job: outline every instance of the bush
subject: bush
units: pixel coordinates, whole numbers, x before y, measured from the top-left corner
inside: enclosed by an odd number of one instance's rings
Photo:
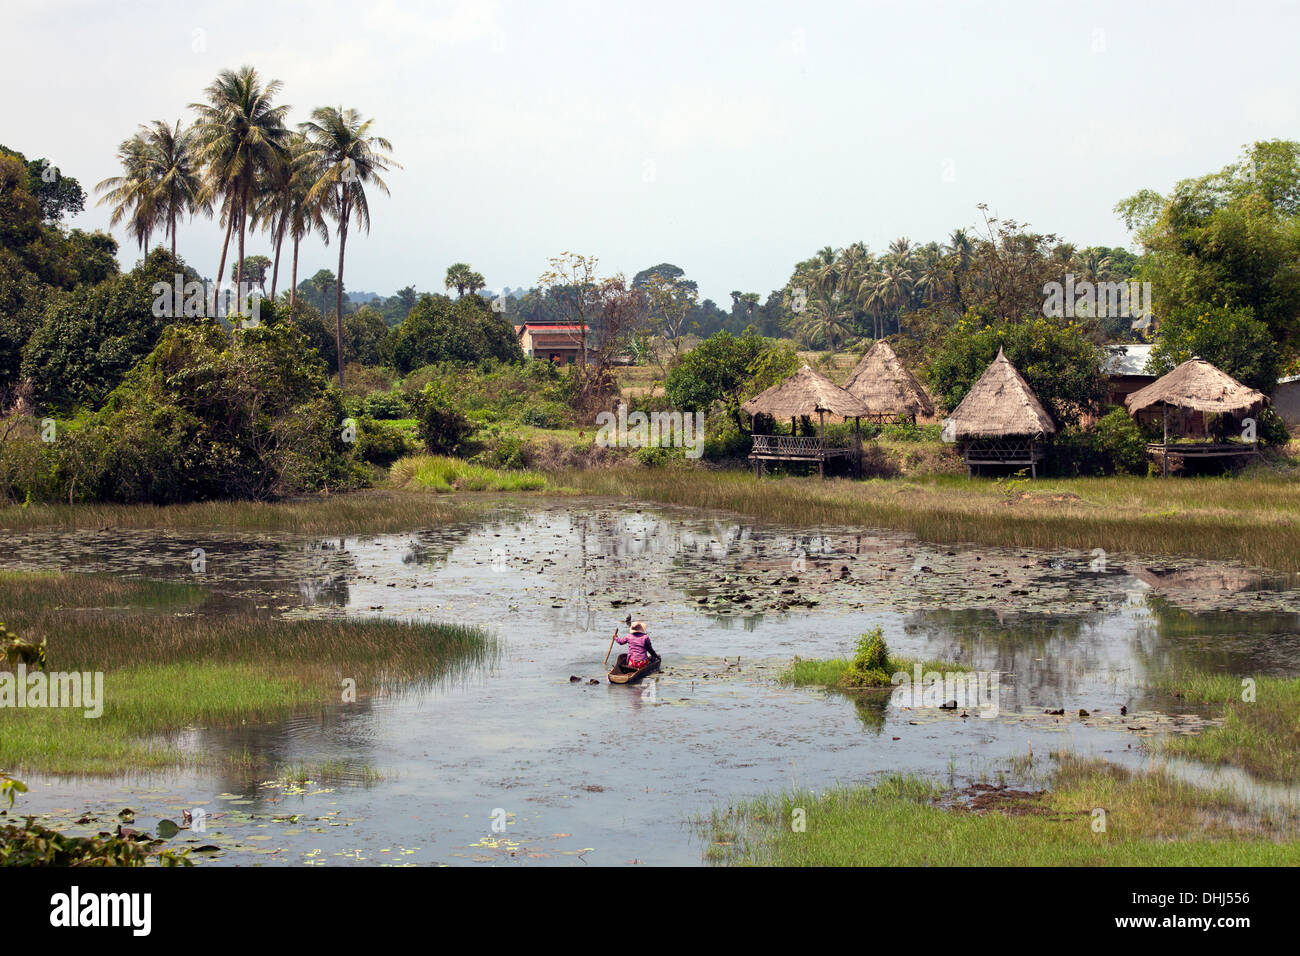
[[[890,686],[892,676],[888,649],[884,641],[882,629],[878,626],[871,631],[860,636],[852,659],[843,680],[847,687],[867,687]]]
[[[415,451],[403,430],[397,427],[380,422],[368,417],[363,417],[357,420],[357,439],[354,451],[355,457],[372,464],[388,465],[400,458]]]
[[[413,404],[417,419],[416,433],[428,452],[435,455],[454,455],[474,431],[475,427],[459,408],[455,406],[444,389],[431,384],[425,387]]]
[[[410,407],[406,399],[400,391],[375,392],[367,396],[362,404],[362,413],[374,419],[388,420],[406,418],[410,413]]]
[[[1284,420],[1273,409],[1269,408],[1263,410],[1257,417],[1257,439],[1263,444],[1269,446],[1285,447],[1289,442],[1291,438],[1290,432]]]
[[[1100,419],[1092,430],[1094,448],[1103,461],[1103,466],[1111,472],[1139,475],[1145,473],[1147,464],[1146,439],[1139,425],[1124,408],[1115,408]]]
[[[545,429],[556,429],[563,428],[569,416],[564,409],[552,403],[539,403],[527,406],[519,419],[522,424]]]

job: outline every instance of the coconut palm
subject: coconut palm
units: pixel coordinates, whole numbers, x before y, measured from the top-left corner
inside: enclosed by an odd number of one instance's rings
[[[233,228],[238,225],[238,256],[235,274],[236,285],[242,281],[246,229],[260,179],[283,159],[290,133],[283,123],[289,107],[272,105],[283,85],[277,79],[264,84],[256,69],[246,65],[237,71],[223,70],[206,90],[207,102],[190,104],[199,116],[194,127],[197,155],[205,170],[203,200],[210,204],[220,197],[226,230],[216,280],[221,283]]]
[[[824,341],[828,343],[832,353],[836,352],[842,342],[852,334],[851,321],[854,313],[850,306],[842,302],[839,296],[819,296],[808,301],[806,310],[799,323],[799,330],[810,345]]]
[[[158,208],[148,140],[142,131],[119,144],[118,157],[124,171],[123,175],[107,178],[97,184],[96,191],[103,193],[98,205],[113,204],[113,209],[109,226],[115,226],[126,220],[128,234],[136,238],[142,253],[147,253],[151,234],[158,222]]]
[[[339,245],[336,328],[338,347],[338,374],[340,386],[344,385],[344,358],[342,298],[346,244],[349,223],[354,217],[358,227],[368,232],[370,228],[370,217],[365,186],[372,183],[387,196],[390,190],[378,174],[392,166],[401,167],[387,154],[393,148],[387,139],[371,135],[369,131],[373,120],[365,119],[355,110],[322,106],[313,111],[311,120],[299,125],[307,141],[306,155],[316,170],[318,178],[311,188],[309,198],[322,201],[324,213],[335,221]]]
[[[171,251],[175,258],[177,250],[177,219],[200,212],[211,215],[210,205],[203,200],[202,179],[194,147],[194,134],[192,128],[184,128],[178,120],[172,127],[162,121],[155,121],[149,129],[147,138],[158,217],[171,241]]]

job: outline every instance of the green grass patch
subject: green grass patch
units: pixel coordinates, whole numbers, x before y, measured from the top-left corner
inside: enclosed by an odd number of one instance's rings
[[[1264,677],[1250,678],[1251,686],[1241,677],[1220,674],[1191,673],[1159,681],[1158,689],[1177,695],[1187,702],[1214,705],[1223,722],[1192,736],[1171,736],[1164,741],[1165,752],[1194,759],[1205,763],[1235,766],[1263,779],[1293,783],[1300,782],[1300,677]]]
[[[441,502],[433,505],[424,494],[391,490],[369,490],[326,496],[290,499],[277,502],[215,501],[170,506],[91,504],[64,504],[0,505],[0,528],[17,531],[40,528],[85,529],[103,530],[118,529],[232,530],[265,533],[337,534],[394,532],[454,522],[474,512],[475,506],[468,502]]]
[[[1300,865],[1297,820],[1258,815],[1225,792],[1198,789],[1158,771],[1134,774],[1101,761],[1064,758],[1045,792],[1011,792],[977,810],[958,795],[916,778],[893,776],[875,786],[855,785],[759,797],[716,812],[696,823],[705,841],[705,861],[729,865],[823,866],[1149,866]],[[1104,830],[1098,831],[1096,810],[1104,811]]]
[[[495,658],[496,646],[485,633],[470,627],[367,619],[283,620],[249,607],[211,615],[192,609],[206,594],[188,585],[155,587],[152,582],[118,580],[102,575],[8,573],[0,576],[0,610],[10,631],[29,641],[47,640],[48,671],[103,672],[102,716],[87,719],[82,708],[0,708],[0,769],[26,768],[55,773],[103,773],[195,763],[208,758],[184,749],[177,733],[190,728],[222,728],[276,720],[302,710],[340,703],[349,680],[358,699],[439,685]],[[32,597],[43,590],[48,599],[43,605]],[[115,613],[103,612],[111,599]]]
[[[395,487],[407,490],[421,490],[442,493],[457,491],[529,492],[546,490],[549,486],[546,477],[536,472],[524,471],[504,471],[470,463],[460,459],[431,455],[408,456],[394,463],[390,470],[390,480]]]

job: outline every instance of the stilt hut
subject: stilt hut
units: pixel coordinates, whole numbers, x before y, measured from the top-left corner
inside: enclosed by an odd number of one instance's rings
[[[744,403],[741,410],[751,416],[766,415],[779,422],[788,418],[791,423],[791,435],[754,435],[750,460],[754,462],[756,474],[761,477],[764,462],[776,460],[817,462],[820,477],[824,477],[826,460],[839,457],[853,457],[860,472],[862,451],[860,423],[869,412],[862,400],[805,364],[797,373]],[[828,441],[825,434],[826,414],[855,421],[855,435],[851,447]],[[797,420],[802,417],[817,418],[819,424],[817,436],[798,436]]]
[[[1247,440],[1213,440],[1215,430],[1223,434],[1225,422],[1215,416],[1238,419],[1256,414],[1269,402],[1262,392],[1247,387],[1210,363],[1200,359],[1190,359],[1147,386],[1129,395],[1126,400],[1127,410],[1135,417],[1144,410],[1159,407],[1161,415],[1162,441],[1147,444],[1148,453],[1160,462],[1163,474],[1168,477],[1170,457],[1186,462],[1188,458],[1200,459],[1227,458],[1257,453],[1258,446],[1252,433]],[[1194,439],[1171,442],[1171,424],[1175,438]]]
[[[961,445],[969,476],[980,466],[1027,466],[1036,478],[1037,464],[1045,457],[1042,439],[1055,433],[1056,427],[1032,389],[1000,349],[998,355],[943,425],[943,440]]]
[[[903,365],[887,341],[880,340],[875,343],[855,368],[843,387],[862,400],[869,410],[868,419],[880,424],[889,423],[915,422],[918,416],[933,416],[934,410],[931,400],[919,381]]]

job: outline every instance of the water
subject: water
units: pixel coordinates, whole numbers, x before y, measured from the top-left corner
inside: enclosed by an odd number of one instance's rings
[[[702,854],[690,819],[747,796],[796,786],[817,788],[904,772],[959,785],[983,779],[1024,780],[1011,759],[1063,749],[1141,767],[1151,761],[1146,745],[1163,733],[1197,731],[1205,715],[1147,689],[1158,675],[1189,666],[1262,674],[1300,671],[1300,595],[1292,578],[1232,566],[1110,555],[925,545],[902,533],[829,528],[810,533],[694,510],[566,498],[503,506],[489,517],[412,533],[323,539],[298,536],[140,532],[41,532],[11,535],[0,547],[0,568],[58,568],[198,581],[214,591],[205,614],[247,598],[277,613],[298,617],[365,615],[478,624],[500,637],[498,664],[451,684],[322,708],[268,725],[186,731],[180,742],[203,753],[249,752],[272,764],[330,765],[332,778],[303,785],[190,771],[92,780],[29,775],[22,808],[74,833],[110,829],[120,809],[132,808],[139,829],[202,810],[206,832],[183,831],[174,842],[219,846],[210,864],[397,864],[601,865],[699,863]],[[779,686],[773,678],[792,657],[847,656],[857,636],[879,624],[896,654],[958,662],[999,675],[999,715],[986,718]],[[647,621],[665,671],[639,688],[607,685],[602,664],[612,630],[629,615]],[[1239,790],[1271,805],[1296,803],[1296,791],[1233,778]],[[204,574],[191,570],[195,547],[207,554]],[[1183,776],[1208,779],[1206,769],[1180,763]]]

